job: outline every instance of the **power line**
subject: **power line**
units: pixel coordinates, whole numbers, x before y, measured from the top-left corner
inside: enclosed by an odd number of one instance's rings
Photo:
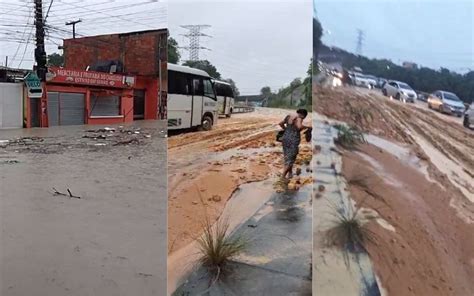
[[[66,22],[65,25],[70,26],[68,25],[72,25],[73,31],[73,39],[77,38],[76,37],[76,32],[75,28],[76,24],[80,23],[81,22],[83,21],[80,19],[78,19],[78,20]]]
[[[200,45],[200,37],[213,37],[202,32],[203,29],[207,29],[211,27],[210,25],[181,25],[181,27],[188,30],[188,33],[182,35],[189,39],[189,46],[185,47],[180,47],[189,51],[189,61],[199,61],[199,51],[202,49],[210,50],[209,49]]]
[[[362,55],[362,49],[364,38],[364,31],[360,30],[362,29],[357,29],[357,39],[356,52],[359,56]]]

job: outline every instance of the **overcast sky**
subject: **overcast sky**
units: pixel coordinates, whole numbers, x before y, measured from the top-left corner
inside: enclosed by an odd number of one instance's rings
[[[82,23],[76,25],[77,36],[84,36],[145,30],[153,29],[166,28],[167,24],[167,3],[163,1],[159,2],[155,0],[53,0],[52,5],[46,23],[54,28],[47,30],[46,49],[48,54],[59,51],[57,48],[64,38],[72,38],[72,27],[64,25],[66,21],[82,19]],[[35,32],[33,24],[33,0],[0,0],[0,65],[5,65],[5,57],[9,56],[9,66],[31,69],[34,61],[34,36]],[[52,0],[44,0],[44,16]]]
[[[242,94],[258,94],[263,86],[270,86],[274,91],[287,84],[297,77],[304,78],[310,62],[312,47],[312,17],[313,13],[312,0],[262,1],[236,1],[224,0],[211,2],[203,0],[195,1],[171,0],[168,7],[170,35],[177,40],[180,46],[187,46],[189,41],[181,34],[186,34],[186,30],[179,26],[184,25],[208,24],[212,27],[202,31],[213,38],[202,37],[201,45],[212,50],[200,52],[200,59],[207,59],[216,66],[223,78],[232,78]],[[188,59],[188,52],[182,49],[182,60]]]
[[[409,61],[437,69],[443,67],[460,72],[465,72],[469,69],[474,70],[474,0],[451,0],[447,1],[419,0],[399,0],[395,1],[379,0],[314,0],[316,14],[325,30],[323,40],[325,44],[337,46],[352,52],[356,51],[357,29],[363,30],[365,34],[362,53],[370,57],[388,58],[397,63]]]

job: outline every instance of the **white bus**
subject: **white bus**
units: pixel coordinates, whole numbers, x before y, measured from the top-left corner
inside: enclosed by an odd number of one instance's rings
[[[204,130],[210,130],[217,121],[218,115],[217,104],[217,100],[211,78],[205,71],[184,66],[172,64],[168,64],[168,103],[167,107],[168,129],[171,130],[198,127]]]
[[[218,106],[218,114],[223,116],[230,117],[233,111],[234,105],[234,94],[231,86],[229,83],[222,81],[214,80],[214,86],[217,98]]]

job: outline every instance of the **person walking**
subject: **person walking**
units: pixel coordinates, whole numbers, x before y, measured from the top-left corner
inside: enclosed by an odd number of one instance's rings
[[[308,113],[306,109],[298,109],[295,114],[287,115],[279,124],[283,131],[283,135],[281,136],[281,140],[283,148],[284,164],[284,168],[282,173],[282,177],[285,178],[287,177],[292,178],[293,174],[293,166],[296,160],[296,158],[299,152],[299,145],[301,141],[301,131],[307,129],[311,128],[303,125],[303,121],[307,116]]]

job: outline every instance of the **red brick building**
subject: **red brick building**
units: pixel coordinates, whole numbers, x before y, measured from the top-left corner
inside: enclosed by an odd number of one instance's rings
[[[47,75],[46,90],[41,102],[35,102],[32,98],[27,104],[27,127],[38,126],[45,127],[55,125],[82,124],[106,124],[126,122],[142,119],[166,119],[167,83],[167,45],[168,29],[95,36],[64,40],[63,44],[65,63],[62,69],[52,68]]]

